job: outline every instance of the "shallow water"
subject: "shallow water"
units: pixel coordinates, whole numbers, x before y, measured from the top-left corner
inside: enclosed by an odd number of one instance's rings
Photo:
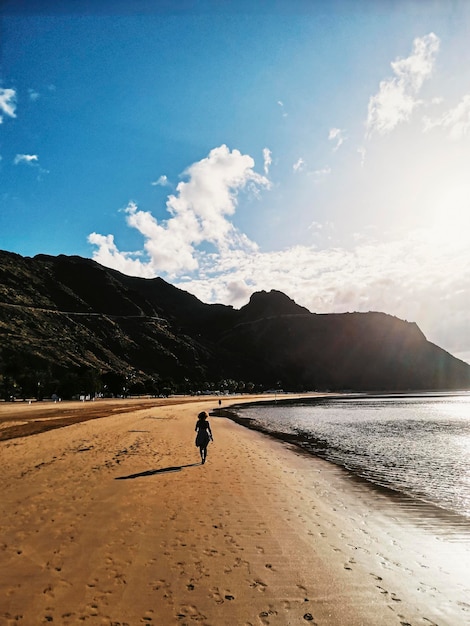
[[[462,516],[470,523],[470,393],[455,394],[429,394],[417,396],[353,396],[338,398],[314,399],[301,402],[237,406],[237,414],[242,418],[251,420],[252,425],[282,436],[286,435],[307,451],[343,467],[358,476],[378,486],[388,488],[407,499],[409,506],[428,504],[437,507],[449,517]]]

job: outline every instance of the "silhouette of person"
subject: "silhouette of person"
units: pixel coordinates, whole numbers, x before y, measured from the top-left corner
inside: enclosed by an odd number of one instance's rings
[[[206,461],[207,453],[207,447],[210,441],[213,441],[213,438],[209,422],[207,421],[208,415],[206,411],[204,411],[198,414],[198,419],[195,428],[197,434],[195,442],[195,445],[199,447],[200,451],[201,459],[203,465]]]

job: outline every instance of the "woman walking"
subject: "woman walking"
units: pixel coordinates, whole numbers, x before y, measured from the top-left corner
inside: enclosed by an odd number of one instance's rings
[[[199,447],[200,451],[201,459],[203,465],[206,461],[207,453],[207,448],[209,441],[213,441],[210,425],[207,419],[208,415],[206,411],[202,411],[204,412],[199,413],[197,422],[195,428],[195,430],[197,433],[195,444]]]

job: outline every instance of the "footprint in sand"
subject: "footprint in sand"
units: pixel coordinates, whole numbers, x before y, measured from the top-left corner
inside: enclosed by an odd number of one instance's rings
[[[419,583],[419,586],[417,587],[417,591],[425,593],[430,593],[434,595],[438,591],[436,587],[429,585],[425,583]],[[459,605],[462,604],[462,606],[465,606],[465,603],[458,603]]]
[[[146,611],[145,615],[141,618],[141,622],[147,624],[153,621],[153,615],[154,611],[150,609],[149,611]]]
[[[178,621],[180,621],[188,618],[192,621],[198,621],[207,620],[206,616],[199,611],[196,606],[192,605],[182,605],[179,611],[176,616]]]
[[[218,551],[214,549],[206,549],[202,552],[207,556],[208,556],[212,557],[217,555],[218,553]]]
[[[8,624],[12,624],[17,623],[24,619],[22,614],[17,614],[13,615],[9,613],[6,613],[2,615],[8,620]]]
[[[266,591],[267,586],[268,585],[263,582],[259,580],[255,580],[249,584],[250,587],[259,591],[262,592]]]
[[[221,604],[225,602],[221,595],[218,588],[216,587],[211,589],[210,590],[209,597],[214,600],[217,604]]]
[[[260,620],[262,624],[268,625],[270,622],[269,623],[269,618],[278,614],[276,610],[275,610],[271,605],[267,611],[262,611],[259,615]]]
[[[162,579],[149,583],[153,591],[163,591],[163,598],[171,601],[172,597],[171,587],[170,583]]]
[[[126,579],[125,579],[123,574],[117,573],[115,573],[114,579],[114,583],[117,585],[126,585],[127,583]]]
[[[91,616],[97,616],[98,614],[98,605],[93,603],[94,604],[90,604],[86,607],[89,611]]]
[[[200,576],[209,577],[210,577],[210,571],[204,566],[202,562],[199,561],[195,563],[195,567],[197,572]]]
[[[350,558],[348,562],[344,565],[344,569],[351,571],[352,571],[353,568],[351,566],[355,564],[356,564],[356,562],[354,558]]]
[[[42,593],[51,598],[54,598],[55,596],[54,592],[53,591],[53,587],[50,585],[49,585],[42,591],[44,592]]]

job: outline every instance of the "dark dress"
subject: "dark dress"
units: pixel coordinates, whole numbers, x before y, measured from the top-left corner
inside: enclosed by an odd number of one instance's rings
[[[206,448],[210,440],[210,426],[208,420],[198,420],[196,424],[197,436],[196,435],[195,445],[201,448]]]

